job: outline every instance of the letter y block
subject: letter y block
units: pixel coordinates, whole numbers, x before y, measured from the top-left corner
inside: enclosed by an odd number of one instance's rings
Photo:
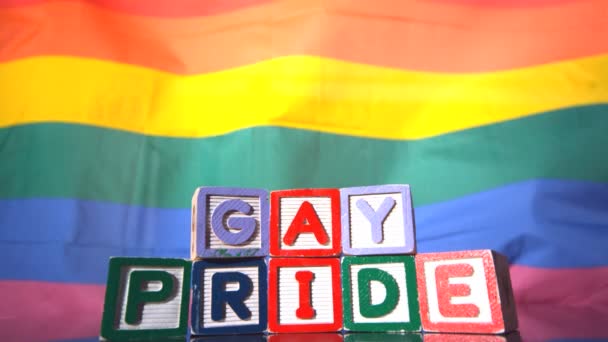
[[[348,255],[379,255],[402,254],[414,254],[416,250],[413,210],[409,185],[383,185],[381,186],[371,186],[340,189],[342,214],[341,220],[342,226],[342,238],[343,254]]]
[[[268,255],[268,217],[269,213],[268,192],[262,189],[212,187],[201,187],[196,190],[192,200],[192,222],[191,255],[192,260],[203,258],[237,258]]]

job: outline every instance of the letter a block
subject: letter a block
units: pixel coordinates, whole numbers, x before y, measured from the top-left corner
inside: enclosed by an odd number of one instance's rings
[[[343,321],[342,306],[342,296],[340,282],[340,260],[336,258],[271,258],[269,269],[269,300],[268,315],[269,331],[276,333],[305,332],[331,332],[341,330]]]
[[[414,254],[416,250],[414,221],[411,197],[409,185],[384,185],[382,186],[374,186],[347,188],[341,189],[342,225],[342,243],[344,255],[375,255],[398,254]]]
[[[421,327],[420,322],[417,293],[415,264],[413,256],[381,256],[359,257],[343,257],[342,266],[342,273],[344,296],[345,329],[353,331],[420,331]]]
[[[491,250],[474,250],[469,251],[421,254],[416,255],[417,278],[422,326],[424,331],[497,334],[511,331],[517,328],[517,320],[507,258]]]
[[[268,200],[268,191],[261,189],[206,187],[202,187],[197,189],[193,197],[191,252],[191,259],[208,258],[220,258],[262,256],[268,256],[268,217],[269,213]]]
[[[300,189],[296,190],[271,191],[270,244],[270,256],[304,256],[308,257],[325,256],[337,256],[341,253],[340,224],[340,195],[338,189]]]
[[[260,333],[265,331],[267,326],[267,268],[263,257],[253,259],[219,259],[194,262],[192,276],[192,290],[191,329],[192,335],[214,335],[242,333]]]
[[[114,257],[110,259],[109,269],[101,331],[101,338],[109,340],[142,339],[151,338],[184,337],[187,333],[188,310],[191,262],[181,259],[137,258]]]

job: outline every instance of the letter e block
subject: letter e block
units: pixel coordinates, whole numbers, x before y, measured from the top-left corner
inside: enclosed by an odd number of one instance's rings
[[[313,332],[333,332],[341,330],[343,321],[342,306],[342,296],[340,282],[340,260],[336,258],[271,258],[269,266],[269,280],[268,331],[275,333]]]
[[[416,255],[416,263],[421,319],[424,331],[435,332],[448,332],[498,334],[511,331],[517,329],[517,320],[507,258],[491,250],[474,250],[468,251],[420,254]]]
[[[193,262],[192,288],[191,331],[193,335],[211,335],[257,333],[265,332],[267,325],[267,268],[263,257],[253,259],[221,259],[198,261]]]
[[[268,191],[260,189],[209,187],[200,187],[195,192],[192,202],[192,222],[191,259],[210,258],[218,258],[268,256],[268,217],[269,213],[268,198]]]
[[[344,299],[345,329],[352,331],[371,331],[375,332],[388,331],[420,331],[421,327],[419,313],[414,256],[370,256],[366,257],[353,256],[342,258],[342,272]]]
[[[270,256],[280,256],[312,257],[319,256],[337,256],[341,253],[340,222],[340,195],[338,189],[300,189],[294,190],[273,191],[270,195],[271,199],[270,230]]]
[[[101,338],[109,340],[114,340],[183,337],[187,335],[188,310],[191,262],[182,259],[138,258],[115,257],[110,259],[109,269],[101,331]]]
[[[413,210],[409,185],[384,185],[380,186],[374,186],[347,188],[341,189],[342,225],[342,237],[343,253],[347,255],[375,255],[398,254],[414,254],[416,250]]]

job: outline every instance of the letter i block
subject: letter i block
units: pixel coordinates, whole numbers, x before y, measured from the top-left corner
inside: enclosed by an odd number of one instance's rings
[[[300,189],[294,190],[273,191],[270,195],[271,199],[270,232],[270,256],[304,256],[308,257],[323,256],[337,256],[341,253],[340,222],[340,195],[338,189]]]
[[[208,258],[220,258],[262,256],[268,256],[268,217],[269,213],[268,198],[268,192],[262,189],[205,187],[196,189],[192,202],[192,224],[191,259]]]
[[[364,257],[352,256],[343,258],[342,265],[342,273],[344,296],[345,329],[352,331],[417,331],[421,329],[417,294],[415,265],[413,256],[374,256]]]
[[[417,278],[422,326],[424,331],[439,332],[499,334],[517,329],[517,320],[507,258],[491,250],[475,250],[469,251],[421,254],[416,255]]]
[[[269,332],[278,333],[311,332],[333,332],[341,330],[343,321],[342,306],[342,296],[340,282],[340,260],[336,258],[271,258],[269,269],[269,299],[268,316]]]
[[[347,188],[341,189],[341,205],[343,213],[342,218],[342,237],[343,253],[347,255],[374,255],[397,254],[414,254],[416,250],[413,211],[409,185],[385,185],[381,186],[374,186]]]
[[[110,259],[109,268],[101,330],[101,338],[109,340],[144,339],[150,338],[183,337],[187,335],[188,310],[191,262],[181,259],[138,258],[114,257]]]
[[[219,259],[193,262],[192,288],[191,331],[193,335],[213,335],[253,333],[260,333],[265,331],[267,326],[267,268],[263,258],[253,259]]]

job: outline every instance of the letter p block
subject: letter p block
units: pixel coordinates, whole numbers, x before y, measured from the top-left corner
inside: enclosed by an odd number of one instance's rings
[[[110,262],[101,331],[101,338],[112,340],[182,337],[187,335],[188,310],[191,263],[182,259],[142,258],[113,257]]]
[[[268,217],[269,213],[268,198],[268,191],[260,189],[209,187],[200,187],[195,192],[192,202],[192,224],[191,259],[210,258],[220,258],[264,256],[268,256]]]

